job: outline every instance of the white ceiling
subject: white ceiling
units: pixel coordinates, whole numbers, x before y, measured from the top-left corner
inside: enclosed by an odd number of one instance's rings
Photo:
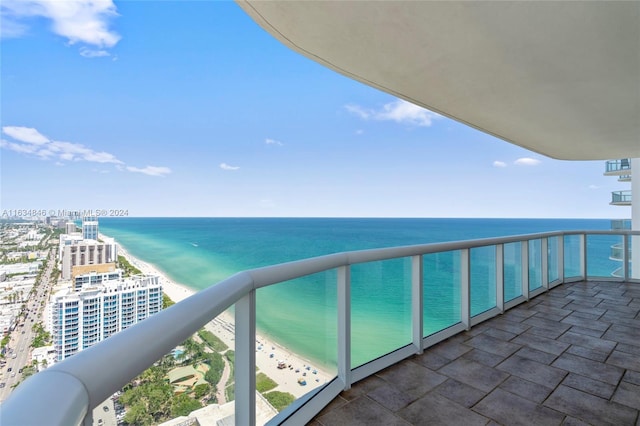
[[[263,28],[292,49],[344,75],[533,151],[558,159],[591,160],[640,156],[640,1],[272,1],[238,0],[238,4]]]

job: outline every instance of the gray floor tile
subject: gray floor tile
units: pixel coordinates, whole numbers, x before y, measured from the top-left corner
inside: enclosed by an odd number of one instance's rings
[[[573,345],[567,349],[566,353],[575,355],[595,361],[604,362],[608,357],[608,353],[586,348],[585,347]]]
[[[557,357],[556,355],[541,351],[525,346],[515,353],[515,355],[545,364],[550,365]]]
[[[494,367],[501,362],[507,357],[502,355],[497,355],[493,353],[486,352],[479,349],[473,349],[462,356],[462,358],[473,361],[475,361],[488,366],[489,367]]]
[[[605,363],[609,364],[626,369],[635,371],[640,373],[640,358],[636,355],[630,354],[623,352],[617,351],[613,351]]]
[[[501,389],[496,389],[474,407],[473,410],[502,424],[517,426],[529,426],[560,425],[565,417],[564,415],[553,410],[535,403],[519,396],[512,394]]]
[[[512,340],[512,342],[530,347],[537,350],[550,353],[555,355],[559,355],[567,349],[570,345],[563,342],[558,342],[552,339],[551,339],[526,332]]]
[[[563,380],[562,384],[591,394],[606,399],[610,399],[616,388],[616,386],[573,373],[571,373]]]
[[[637,385],[626,382],[621,382],[612,399],[612,401],[619,403],[628,407],[640,410],[640,385]]]
[[[476,362],[461,358],[439,370],[439,372],[449,377],[469,385],[483,391],[488,392],[497,386],[507,378],[509,374],[486,366]]]
[[[400,426],[407,426],[406,422],[400,418],[395,416],[389,411],[377,403],[368,398],[363,396],[358,398],[339,407],[316,419],[320,423],[325,426],[342,426],[346,425],[355,426],[387,425]]]
[[[552,366],[600,381],[614,385],[617,385],[622,377],[624,370],[618,367],[601,363],[583,358],[570,354],[562,354],[552,365]]]
[[[471,426],[483,426],[488,423],[488,419],[452,401],[437,393],[430,393],[398,412],[399,416],[414,425],[444,425],[449,426],[455,423],[460,425]]]
[[[379,373],[378,376],[397,388],[401,392],[405,393],[414,399],[416,399],[448,379],[444,376],[439,374],[410,361],[406,361],[386,369]]]
[[[480,400],[485,397],[486,393],[456,380],[452,379],[448,379],[448,380],[434,389],[434,391],[463,406],[468,408],[476,404]]]
[[[507,380],[500,385],[500,388],[507,391],[528,399],[536,403],[540,403],[548,397],[553,390],[552,388],[528,381],[515,376],[510,376]]]
[[[556,389],[544,403],[545,406],[549,407],[572,416],[586,422],[596,425],[608,425],[613,426],[634,425],[637,417],[637,411],[628,407],[594,396],[590,394],[561,385]]]
[[[616,345],[616,342],[608,340],[590,336],[583,334],[574,333],[573,331],[568,331],[557,339],[560,341],[565,342],[573,345],[577,345],[603,352],[608,354],[613,350]]]
[[[487,352],[502,356],[509,356],[521,348],[521,345],[511,343],[485,334],[481,334],[469,340],[465,344]]]
[[[529,359],[514,355],[495,367],[499,370],[504,371],[521,378],[544,386],[553,387],[557,386],[566,376],[567,372],[561,369],[546,365]]]
[[[377,388],[367,394],[367,396],[377,402],[384,407],[394,412],[405,407],[415,400],[415,399],[401,392],[394,387],[389,385],[385,385]]]

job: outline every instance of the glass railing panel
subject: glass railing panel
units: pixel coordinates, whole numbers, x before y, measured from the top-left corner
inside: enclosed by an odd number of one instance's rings
[[[503,248],[504,258],[504,302],[507,302],[516,298],[522,295],[522,257],[521,243],[519,242],[504,244]]]
[[[310,391],[325,384],[336,376],[337,368],[337,274],[335,270],[331,270],[257,289],[256,297],[256,389],[262,397],[256,397],[256,416],[258,424],[262,424],[296,400]],[[225,384],[226,396],[230,397],[235,389],[232,375]]]
[[[566,280],[568,278],[581,277],[581,250],[580,235],[566,235],[564,238],[564,276]]]
[[[559,265],[558,261],[559,247],[559,237],[551,237],[547,239],[547,254],[548,276],[548,282],[550,283],[555,281],[559,279]]]
[[[634,279],[640,279],[640,236],[636,235],[629,236],[629,246],[628,261],[627,265],[629,278]]]
[[[589,278],[601,277],[612,278],[612,273],[623,264],[610,258],[611,247],[617,244],[622,244],[622,235],[587,235],[587,274]]]
[[[470,290],[471,300],[470,309],[472,317],[495,307],[496,307],[496,250],[495,246],[481,247],[470,249]]]
[[[449,251],[423,255],[423,304],[424,308],[423,323],[425,337],[457,324],[461,321],[460,278],[460,251]]]
[[[406,345],[412,343],[411,264],[411,258],[396,259],[352,265],[351,270],[351,319],[352,367],[357,367]]]
[[[623,244],[615,244],[610,247],[610,259],[616,261],[623,261],[624,253],[624,249]]]
[[[528,264],[529,290],[532,291],[538,288],[542,287],[542,255],[541,240],[539,239],[528,241]]]

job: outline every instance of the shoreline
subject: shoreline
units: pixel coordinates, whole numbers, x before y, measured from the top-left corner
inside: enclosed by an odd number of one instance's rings
[[[256,362],[257,372],[262,372],[278,384],[272,391],[288,392],[299,398],[314,389],[332,380],[336,375],[323,370],[318,366],[301,356],[294,353],[278,343],[256,332]],[[154,265],[143,261],[137,258],[130,253],[116,240],[118,255],[122,255],[129,263],[139,269],[143,274],[152,275],[158,275],[164,293],[176,304],[197,292],[183,284],[171,280],[167,275]],[[235,350],[235,324],[233,315],[226,310],[203,327],[210,331],[223,341],[231,350]],[[287,367],[283,369],[277,369],[278,361],[283,361]],[[297,380],[301,378],[306,380],[306,385],[300,385]]]

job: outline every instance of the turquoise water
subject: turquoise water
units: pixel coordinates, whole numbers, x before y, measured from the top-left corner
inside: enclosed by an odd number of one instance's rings
[[[343,251],[574,229],[610,229],[609,220],[565,219],[393,219],[311,218],[120,218],[100,220],[100,232],[115,238],[133,255],[156,266],[174,280],[196,290],[206,288],[242,270]],[[257,325],[259,330],[290,349],[332,370],[336,364],[336,271],[330,271],[259,290],[257,294]],[[351,271],[352,287],[352,356],[355,366],[411,342],[410,262],[408,258],[353,266]],[[425,257],[425,329],[432,331],[455,323],[459,317],[458,253],[442,253]],[[480,313],[495,303],[495,291],[490,283],[495,282],[494,251],[480,248],[472,250],[472,313]],[[508,298],[517,297],[519,270],[519,246],[505,246],[505,275],[514,277],[514,284],[504,290]],[[594,240],[600,252],[589,258],[589,273],[607,275],[619,265],[608,259],[608,245]],[[530,262],[540,261],[535,245],[530,248]],[[534,275],[530,277],[533,287],[541,278]]]

